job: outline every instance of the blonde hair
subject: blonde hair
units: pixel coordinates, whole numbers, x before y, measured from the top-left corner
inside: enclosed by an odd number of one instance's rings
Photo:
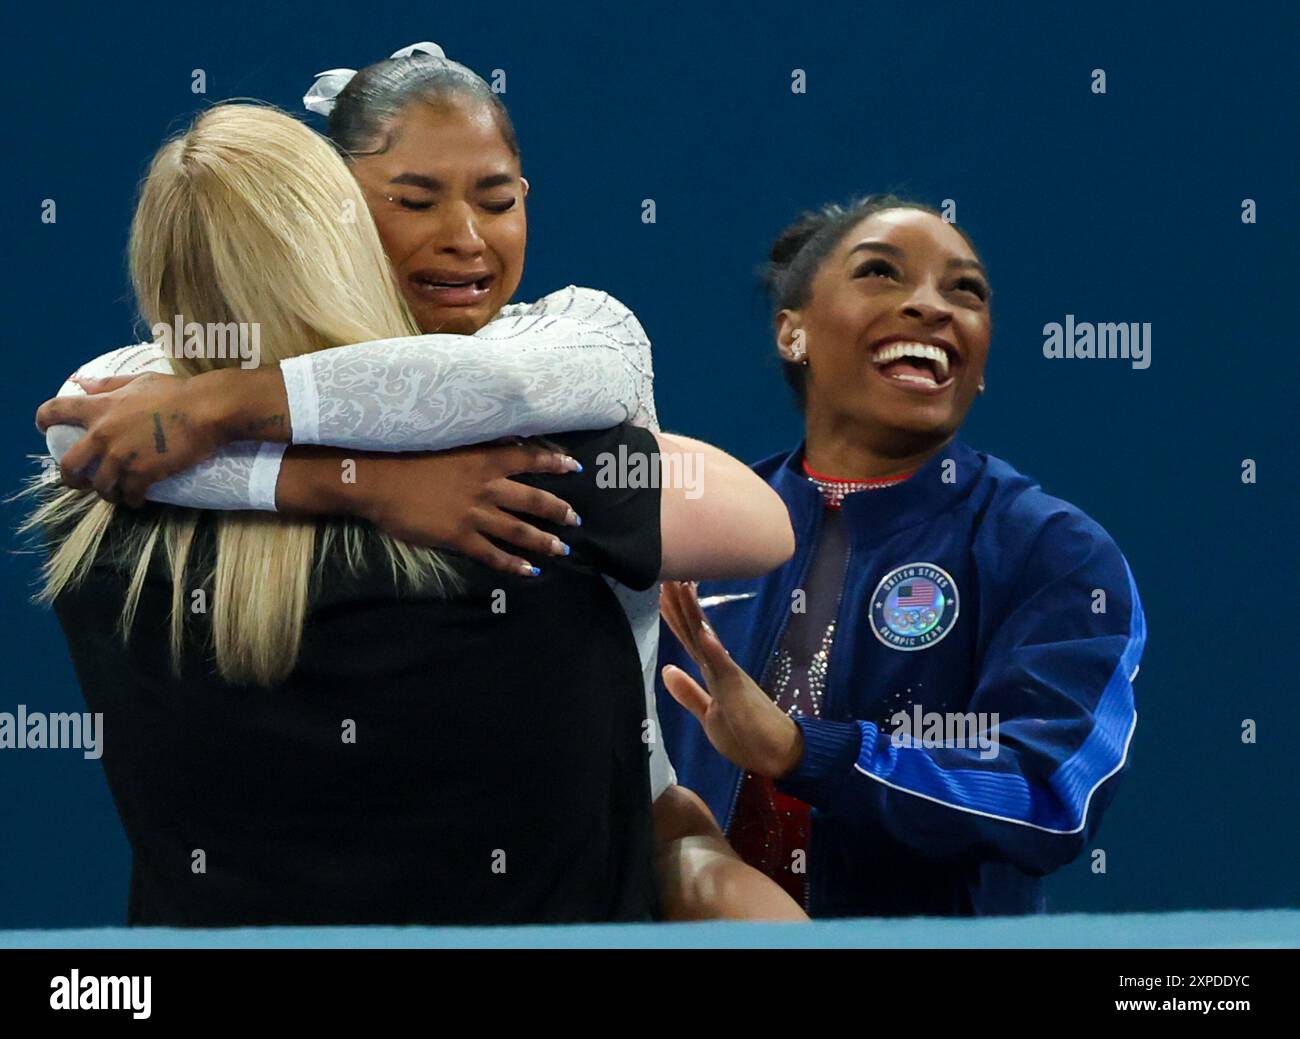
[[[208,110],[184,133],[159,149],[144,180],[131,228],[130,271],[141,315],[151,326],[179,315],[186,321],[259,323],[262,365],[323,348],[420,332],[399,294],[361,189],[330,144],[305,126],[270,106],[228,103]],[[215,557],[199,582],[211,582],[210,634],[218,671],[227,681],[270,686],[289,676],[300,650],[314,568],[330,551],[341,551],[349,573],[360,570],[367,537],[380,543],[394,581],[409,590],[442,594],[457,583],[452,568],[436,551],[396,541],[353,522],[296,520],[270,514],[222,513],[215,518]],[[179,668],[188,600],[186,579],[199,513],[162,507],[141,514],[114,543],[113,562],[131,573],[119,630],[128,636],[155,551],[163,551],[172,579],[170,642],[174,667]],[[87,491],[61,489],[37,509],[25,527],[46,529],[53,543],[37,599],[49,602],[87,576],[118,509]],[[191,358],[173,353],[171,364],[181,377],[240,363],[239,356]]]

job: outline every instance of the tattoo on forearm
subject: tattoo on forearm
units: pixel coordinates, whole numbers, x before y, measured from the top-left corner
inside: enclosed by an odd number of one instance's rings
[[[167,448],[166,439],[161,418],[160,413],[154,411],[153,415],[154,431],[154,442],[157,453],[167,453]]]

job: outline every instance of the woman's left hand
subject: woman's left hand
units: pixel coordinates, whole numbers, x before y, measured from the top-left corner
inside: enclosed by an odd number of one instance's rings
[[[663,668],[663,681],[671,696],[700,722],[711,743],[721,754],[744,769],[776,780],[794,770],[803,754],[802,731],[734,661],[706,621],[694,585],[681,582],[664,582],[661,588],[661,612],[676,637],[699,667],[708,687],[707,691],[685,672],[671,665]]]

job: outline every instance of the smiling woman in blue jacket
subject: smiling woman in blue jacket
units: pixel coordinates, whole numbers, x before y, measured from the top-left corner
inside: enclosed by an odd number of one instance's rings
[[[798,542],[788,564],[759,579],[664,587],[663,667],[660,709],[667,747],[683,783],[701,794],[744,859],[778,881],[812,916],[1010,914],[1043,910],[1040,877],[1076,858],[1095,831],[1127,759],[1137,719],[1132,685],[1145,640],[1145,623],[1134,579],[1119,549],[1099,524],[1000,460],[967,446],[956,436],[983,383],[991,330],[987,276],[969,240],[929,208],[885,196],[807,215],[778,237],[768,271],[778,349],[806,421],[805,442],[754,467],[787,502]]]

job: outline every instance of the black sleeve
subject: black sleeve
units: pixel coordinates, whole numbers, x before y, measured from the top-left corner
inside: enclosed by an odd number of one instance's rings
[[[522,517],[563,539],[572,549],[568,562],[598,570],[634,590],[646,590],[658,580],[662,559],[658,445],[652,432],[626,423],[609,429],[548,435],[546,441],[565,450],[583,465],[583,473],[524,475],[515,479],[553,493],[568,502],[583,522],[579,527],[555,527],[528,516]]]

